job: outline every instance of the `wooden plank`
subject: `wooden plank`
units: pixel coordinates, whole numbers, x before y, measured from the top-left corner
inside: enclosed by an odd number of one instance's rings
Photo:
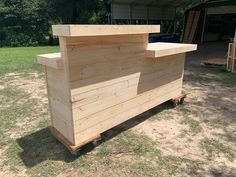
[[[232,57],[232,70],[230,71],[235,72],[236,72],[236,45],[234,42],[233,44]]]
[[[135,89],[137,90],[132,90],[137,94],[144,91],[144,90],[155,88],[159,85],[165,80],[169,80],[174,77],[178,77],[181,75],[182,71],[182,67],[183,67],[181,63],[173,65],[172,65],[170,61],[170,66],[165,69],[161,69],[157,67],[157,71],[146,74],[142,74],[138,75],[140,77],[136,77],[129,80],[125,80],[114,84],[102,87],[92,90],[88,90],[85,92],[78,94],[72,94],[72,100],[73,104],[72,106],[74,109],[77,105],[81,106],[103,99],[105,99],[111,96],[115,96],[119,95],[125,91],[126,90],[132,87],[133,89],[137,88]],[[162,66],[161,63],[160,66]]]
[[[200,15],[200,11],[195,11],[194,19],[191,27],[191,30],[188,37],[187,43],[192,43],[196,32],[199,21]]]
[[[51,68],[47,68],[47,83],[49,88],[48,95],[51,99],[55,99],[70,107],[71,105],[71,97],[70,92],[68,88],[68,84],[66,80],[66,77],[63,71],[64,70],[59,70]]]
[[[77,143],[95,135],[99,132],[103,132],[115,126],[120,124],[141,113],[168,100],[181,93],[181,88],[178,89],[171,92],[166,93],[166,94],[159,97],[155,97],[154,99],[144,103],[138,106],[136,106],[131,109],[124,111],[119,114],[114,116],[111,118],[106,120],[101,123],[97,124],[94,126],[89,128],[82,132],[76,132],[75,135],[75,139],[76,143]]]
[[[146,51],[146,57],[151,58],[157,58],[166,56],[173,55],[181,53],[189,52],[192,51],[197,50],[197,45],[191,44],[186,44],[172,43],[158,42],[156,43],[152,43],[148,44]]]
[[[232,72],[236,72],[236,44],[234,43],[229,43],[228,51],[227,64],[227,70]]]
[[[201,64],[201,65],[208,66],[226,66],[227,62],[228,61],[224,58],[214,58],[212,59],[204,60]]]
[[[105,63],[99,62],[92,65],[85,65],[87,66],[81,65],[74,65],[69,68],[71,68],[70,73],[70,80],[71,82],[79,80],[84,80],[90,78],[94,78],[101,75],[104,75],[112,73],[121,73],[127,70],[129,70],[133,67],[134,68],[138,68],[141,66],[143,57],[136,55],[136,57],[133,57],[126,60],[119,60],[104,62]]]
[[[145,49],[147,44],[148,36],[149,35],[143,34],[141,35],[133,35],[138,38],[133,41],[137,41],[132,43],[133,36],[124,35],[126,36],[126,38],[122,37],[120,38],[116,36],[111,36],[109,41],[103,37],[91,37],[85,40],[86,39],[77,38],[78,41],[82,40],[82,45],[78,44],[72,45],[67,46],[68,50],[69,64],[70,69],[69,73],[70,77],[70,81],[75,81],[88,78],[93,76],[97,76],[103,74],[107,74],[111,72],[122,71],[128,68],[136,68],[134,65],[140,65],[141,59],[144,59]],[[69,41],[72,43],[76,43],[76,39]],[[124,64],[123,62],[127,62],[129,64]],[[133,67],[129,66],[133,65]]]
[[[55,128],[51,126],[49,128],[54,137],[56,138],[63,144],[72,152],[76,151],[77,150],[81,147],[89,143],[90,142],[97,140],[101,138],[100,134],[98,135],[96,135],[85,140],[76,145],[72,143],[69,141],[67,141],[69,140]]]
[[[231,52],[232,48],[231,50],[232,46],[232,43],[229,43],[228,47],[228,51],[227,62],[227,70],[230,71],[231,69],[231,58],[232,58],[231,54],[233,54]]]
[[[127,89],[122,92],[119,93],[119,95],[115,94],[105,99],[97,100],[88,104],[83,105],[75,104],[77,105],[73,110],[74,120],[80,119],[87,116],[94,114],[113,106],[129,100],[134,98],[156,88],[160,87],[168,82],[181,78],[182,74],[183,73],[174,73],[177,75],[171,75],[173,76],[168,78],[166,77],[162,79],[159,78],[155,83],[149,83],[149,86],[145,86],[147,85],[144,83],[140,86],[134,86]],[[140,88],[138,87],[153,88],[151,89],[145,89],[145,92],[141,92],[139,93]]]
[[[53,35],[58,36],[70,37],[79,36],[98,36],[117,35],[121,35],[130,34],[128,35],[137,34],[160,33],[160,26],[158,25],[54,25],[52,26],[53,34]]]
[[[87,49],[85,48],[94,46],[98,47],[101,45],[105,45],[109,48],[116,44],[123,45],[141,43],[139,42],[146,43],[149,35],[147,34],[137,34],[131,35],[125,34],[127,35],[121,35],[107,36],[109,37],[103,36],[87,36],[71,37],[67,37],[66,40],[66,45],[69,51],[70,47],[72,50],[76,50],[76,49],[81,47],[86,50],[90,50],[91,52],[91,49]]]
[[[48,54],[38,55],[37,57],[37,61],[38,63],[43,65],[49,67],[56,69],[62,69],[63,67],[63,62],[61,58],[61,54],[59,53],[50,53],[52,54]]]
[[[70,93],[68,86],[67,77],[64,69],[62,70],[55,69],[50,67],[46,67],[47,73],[47,82],[48,94],[50,109],[52,124],[52,126],[56,128],[65,137],[71,142],[74,143],[74,134],[72,130],[73,130],[73,125],[72,114],[70,98],[71,98]]]
[[[184,36],[183,41],[185,43],[192,43],[195,35],[196,31],[199,21],[200,15],[200,11],[190,11],[187,18],[187,22],[185,28]]]
[[[120,82],[140,77],[141,73],[143,75],[154,72],[158,70],[163,70],[167,67],[174,66],[178,64],[183,62],[183,57],[184,59],[185,54],[179,54],[172,56],[164,57],[158,60],[148,60],[145,58],[142,59],[142,61],[138,67],[134,68],[133,68],[131,64],[130,69],[126,70],[121,70],[117,72],[112,72],[102,75],[93,75],[95,76],[87,79],[75,81],[70,83],[72,97],[77,94],[79,94],[87,91],[92,90],[110,85]]]
[[[74,113],[75,127],[75,132],[81,132],[87,129],[88,128],[93,126],[99,123],[101,123],[109,119],[113,119],[113,117],[121,113],[138,106],[149,102],[152,98],[157,98],[175,90],[181,88],[182,81],[181,79],[177,79],[177,80],[161,86],[156,89],[147,92],[127,101],[123,102],[104,110],[80,119],[78,115],[78,118],[75,111]],[[170,100],[172,97],[168,98],[165,99]],[[140,112],[136,114],[140,114],[142,112]]]
[[[185,44],[188,40],[192,25],[194,18],[195,11],[190,11],[187,18],[187,22],[185,28],[183,40],[183,41]]]

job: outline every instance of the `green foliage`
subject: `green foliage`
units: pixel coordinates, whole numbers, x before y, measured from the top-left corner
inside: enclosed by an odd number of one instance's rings
[[[1,46],[34,46],[40,44],[45,44],[47,40],[46,38],[51,34],[49,34],[50,24],[50,12],[49,8],[48,3],[45,2],[48,0],[39,1],[41,0],[1,0],[0,7],[0,24],[2,27],[0,31]]]
[[[51,24],[61,23],[59,24],[68,23],[72,23],[70,24],[79,23],[106,23],[106,14],[107,12],[106,7],[109,0],[99,0],[101,1],[93,0],[37,0],[0,0],[0,47],[5,46],[17,47],[20,46],[33,46],[42,45],[53,44],[55,40],[53,39],[51,29]]]

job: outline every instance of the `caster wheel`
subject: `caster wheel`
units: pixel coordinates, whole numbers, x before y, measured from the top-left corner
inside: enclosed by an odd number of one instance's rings
[[[92,142],[92,145],[96,147],[97,146],[101,143],[101,139],[97,140],[96,140]]]
[[[178,101],[172,101],[172,103],[173,107],[177,107],[178,105]]]
[[[184,102],[184,98],[181,98],[179,102],[179,104],[183,104]]]
[[[80,156],[82,152],[82,150],[81,149],[77,149],[79,150],[71,151],[71,154],[74,156]]]

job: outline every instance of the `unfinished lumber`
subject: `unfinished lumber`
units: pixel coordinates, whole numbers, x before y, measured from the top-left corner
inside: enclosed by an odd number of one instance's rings
[[[227,64],[227,59],[222,57],[223,58],[216,58],[205,60],[200,64],[203,66],[207,66],[211,67],[218,66],[226,66]]]
[[[135,34],[142,34],[155,33],[159,33],[160,31],[160,26],[158,25],[138,25],[140,26],[134,25],[53,25],[52,27],[54,36],[63,36],[67,37],[74,36],[92,36],[117,35],[130,34],[128,35]]]
[[[184,53],[195,50],[197,49],[197,45],[191,44],[185,44],[173,43],[157,42],[158,43],[154,43],[148,44],[146,51],[146,57],[151,58],[158,58],[166,56],[178,54],[180,53]]]
[[[234,43],[229,43],[228,51],[227,64],[227,70],[232,72],[236,72],[236,44]]]
[[[200,11],[190,11],[188,15],[187,20],[185,27],[184,35],[183,40],[184,43],[192,43],[196,32],[200,17]]]
[[[43,65],[49,67],[56,69],[62,69],[63,67],[63,61],[61,59],[61,54],[59,53],[54,53],[50,54],[38,55],[37,60],[38,63]]]
[[[192,43],[194,39],[194,37],[196,33],[197,27],[199,22],[200,16],[200,11],[195,11],[194,19],[192,23],[191,29],[188,37],[187,43]]]
[[[51,115],[51,128],[53,135],[61,141],[71,151],[95,139],[102,133],[135,116],[175,97],[182,93],[182,87],[185,57],[185,53],[191,51],[196,50],[197,45],[187,44],[178,44],[160,43],[148,44],[148,39],[149,33],[155,32],[159,32],[160,26],[144,25],[121,25],[59,25],[53,26],[54,35],[59,36],[60,46],[60,54],[46,55],[42,55],[38,56],[38,62],[44,65],[46,69],[47,88]]]

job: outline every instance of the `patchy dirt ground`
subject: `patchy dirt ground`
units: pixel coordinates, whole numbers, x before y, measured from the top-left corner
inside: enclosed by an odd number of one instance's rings
[[[170,103],[163,104],[132,119],[105,133],[102,143],[96,147],[89,145],[85,147],[81,155],[77,157],[72,155],[66,150],[64,146],[54,139],[47,128],[49,116],[44,76],[32,73],[27,76],[15,73],[4,75],[0,80],[0,176],[97,176],[201,176],[225,176],[232,177],[236,175],[236,85],[235,76],[217,69],[213,69],[190,65],[185,73],[184,89],[188,94],[184,104],[174,108]]]

